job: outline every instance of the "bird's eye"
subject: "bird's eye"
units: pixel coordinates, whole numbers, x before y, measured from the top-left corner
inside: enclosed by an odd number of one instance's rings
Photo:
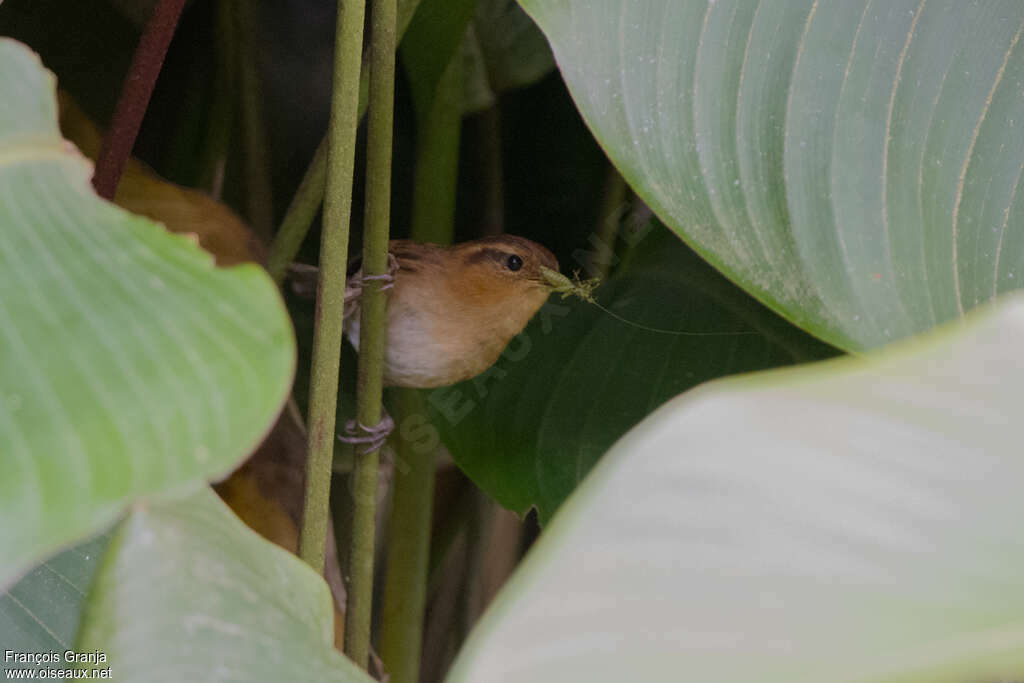
[[[508,256],[506,264],[508,269],[512,271],[517,271],[521,269],[523,265],[523,259],[519,256],[515,254]]]

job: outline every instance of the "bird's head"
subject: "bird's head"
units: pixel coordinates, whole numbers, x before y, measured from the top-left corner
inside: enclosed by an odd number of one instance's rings
[[[398,260],[399,270],[389,304],[389,334],[403,334],[402,341],[409,341],[406,356],[428,357],[417,369],[421,376],[403,381],[405,386],[443,386],[477,375],[493,363],[512,338],[519,334],[555,289],[545,275],[558,268],[557,260],[548,249],[524,238],[502,235],[444,247],[437,245],[398,240],[392,242],[390,251]],[[398,344],[392,344],[392,355],[403,355]],[[423,373],[423,367],[434,363],[440,366]]]
[[[558,264],[552,253],[542,245],[518,236],[503,235],[466,242],[452,247],[464,277],[476,282],[479,287],[509,289],[523,293],[535,289],[543,289],[547,286],[540,267],[558,270]]]
[[[552,290],[543,273],[543,269],[558,270],[558,263],[553,254],[544,246],[518,236],[502,235],[480,239],[452,246],[452,265],[456,270],[458,296],[471,304],[507,309],[521,309],[525,317],[524,324],[547,299]]]

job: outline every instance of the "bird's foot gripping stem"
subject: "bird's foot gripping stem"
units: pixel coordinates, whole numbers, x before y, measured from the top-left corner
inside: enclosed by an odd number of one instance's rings
[[[343,443],[354,444],[366,444],[367,448],[361,452],[366,455],[380,449],[384,444],[394,428],[394,422],[390,415],[385,413],[379,423],[369,427],[355,420],[348,421],[345,426],[345,435],[339,434],[337,438]]]
[[[381,291],[391,289],[394,285],[395,275],[399,269],[399,263],[396,257],[389,252],[388,255],[388,273],[372,276],[362,275],[360,279],[364,282],[372,280],[382,281],[384,284],[380,287]]]

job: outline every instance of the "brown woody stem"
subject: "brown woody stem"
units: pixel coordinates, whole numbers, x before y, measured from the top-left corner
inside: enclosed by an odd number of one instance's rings
[[[97,160],[93,183],[96,192],[105,199],[112,200],[125,164],[130,155],[156,83],[186,0],[159,0],[140,38]]]

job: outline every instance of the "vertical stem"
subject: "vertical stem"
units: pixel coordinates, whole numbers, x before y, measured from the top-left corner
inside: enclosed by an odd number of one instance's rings
[[[184,5],[186,0],[159,0],[156,5],[137,46],[109,127],[99,154],[93,179],[94,188],[101,197],[112,201],[123,169],[132,149]]]
[[[420,120],[417,129],[417,154],[413,194],[412,237],[417,240],[438,243],[450,243],[453,237],[462,107],[462,68],[461,55],[456,54],[443,73],[437,84],[437,89],[429,111],[416,113]]]
[[[408,468],[396,468],[387,556],[388,560],[381,620],[380,654],[393,683],[416,683],[419,678],[429,556],[436,448],[415,445],[405,439],[398,438],[398,463]],[[461,114],[462,76],[460,55],[456,54],[440,79],[430,112],[419,112],[412,226],[412,239],[442,243],[451,242],[453,234]],[[423,415],[425,411],[419,392],[404,389],[401,395],[401,416]]]
[[[418,450],[407,440],[398,438],[398,460],[404,467],[395,471],[390,529],[388,537],[387,568],[381,617],[380,654],[393,683],[416,683],[419,679],[423,621],[426,599],[426,580],[429,557],[436,454],[434,447]],[[419,392],[407,389],[400,392],[399,399],[402,416],[425,413]]]
[[[525,528],[523,522],[515,513],[484,497],[489,519],[489,526],[486,542],[487,547],[482,579],[482,610],[492,601],[501,587],[516,568],[522,553],[523,537]],[[476,613],[475,618],[479,618],[480,613]]]
[[[390,213],[397,0],[373,0],[371,23],[370,76],[367,141],[366,198],[362,271],[364,277],[387,274]],[[353,496],[352,534],[348,573],[348,603],[346,612],[345,653],[361,667],[367,668],[370,642],[377,481],[379,450],[375,449],[369,452],[356,454],[352,476]],[[386,335],[386,295],[379,280],[364,280],[360,303],[360,350],[358,380],[358,422],[366,426],[375,426],[380,422],[382,413],[383,364]]]
[[[610,249],[614,250],[616,238],[623,215],[627,188],[625,181],[614,165],[609,164],[604,185],[599,211],[598,223],[595,231],[599,241]],[[599,259],[596,265],[599,270],[597,275],[602,278],[607,277],[614,258],[606,260]]]
[[[283,281],[289,264],[293,261],[301,246],[323,199],[326,170],[326,136],[319,146],[296,192],[279,229],[268,251],[267,268],[275,282],[280,285]],[[420,0],[403,0],[399,3],[397,36],[403,36]],[[368,86],[369,80],[368,67],[360,72],[359,93],[359,117],[365,113],[368,102]]]
[[[244,161],[246,209],[250,224],[258,236],[267,240],[271,234],[273,219],[273,207],[268,148],[262,103],[258,56],[256,48],[257,24],[253,13],[258,10],[252,0],[233,0],[233,8],[236,20],[236,38],[241,111],[245,145]]]
[[[339,0],[336,36],[331,116],[326,163],[326,183],[330,190],[326,193],[314,335],[309,402],[308,447],[303,524],[300,535],[299,554],[318,573],[323,571],[335,427],[342,333],[345,283],[358,104],[358,84],[364,16],[364,0]]]
[[[207,130],[200,168],[200,186],[216,199],[220,199],[223,189],[229,147],[233,131],[236,105],[236,71],[238,66],[237,49],[238,37],[232,14],[234,0],[218,0],[216,8],[216,73],[214,81],[215,92],[210,113],[210,123]]]
[[[266,267],[272,279],[279,285],[284,281],[289,266],[294,260],[309,230],[324,197],[327,174],[329,133],[322,139],[293,197],[280,226],[269,247],[266,262]],[[359,74],[357,121],[365,114],[368,106],[369,84],[369,59],[366,63],[362,63]],[[404,34],[420,0],[401,0],[398,7],[398,36]]]
[[[489,502],[483,494],[477,490],[474,494],[475,509],[466,521],[466,548],[464,568],[465,578],[462,584],[463,589],[459,592],[455,617],[452,621],[452,630],[457,642],[464,642],[472,625],[475,614],[483,609],[482,581],[485,562],[485,549],[490,520],[485,506]]]
[[[305,173],[287,210],[280,227],[269,246],[267,258],[267,269],[272,279],[279,285],[283,282],[289,266],[293,261],[307,235],[324,196],[327,168],[327,152],[329,136],[325,136],[319,145],[311,162]],[[358,92],[358,111],[357,122],[366,111],[368,104],[369,71],[368,64],[364,64],[360,74]]]

